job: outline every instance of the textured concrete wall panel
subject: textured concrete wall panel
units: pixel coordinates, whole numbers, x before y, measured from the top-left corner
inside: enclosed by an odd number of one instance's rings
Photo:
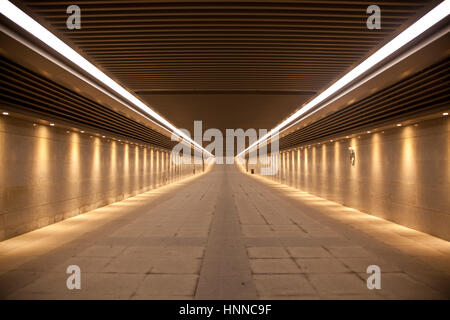
[[[177,159],[172,159],[169,151],[123,143],[87,133],[68,132],[63,128],[38,125],[9,116],[0,118],[0,240],[12,237],[126,198],[192,175],[192,166],[183,164]],[[174,174],[170,177],[169,170],[172,166]],[[202,173],[198,168],[196,173]]]
[[[445,239],[450,241],[450,173],[449,164],[450,138],[449,133],[450,121],[447,117],[426,121],[413,125],[392,128],[383,132],[365,133],[353,138],[318,144],[305,148],[285,151],[280,154],[280,171],[270,178],[299,189],[362,211]],[[355,149],[356,161],[353,167],[350,162],[349,146]]]

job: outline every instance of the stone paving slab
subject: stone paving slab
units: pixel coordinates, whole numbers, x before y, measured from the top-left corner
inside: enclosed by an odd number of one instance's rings
[[[216,165],[209,173],[153,190],[137,196],[8,240],[0,242],[0,299],[183,299],[390,299],[450,299],[450,246],[448,242],[357,211],[254,175],[243,173],[235,166]],[[378,265],[381,269],[381,290],[368,290],[366,283],[368,265]],[[81,290],[68,290],[66,267],[77,264],[81,269]]]

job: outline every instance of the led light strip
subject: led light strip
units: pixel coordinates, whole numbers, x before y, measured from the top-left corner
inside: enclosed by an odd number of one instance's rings
[[[0,0],[0,11],[3,15],[60,54],[78,66],[105,85],[140,109],[172,130],[172,132],[183,138],[210,156],[214,156],[213,155],[169,122],[116,82],[105,74],[70,47],[41,25],[13,4],[7,0]]]
[[[367,71],[417,37],[430,28],[449,15],[450,11],[450,0],[445,0],[434,8],[413,24],[353,69],[328,88],[322,92],[303,107],[274,128],[268,133],[259,139],[237,155],[239,157],[263,142],[275,134],[279,133],[279,130],[304,114],[340,90]],[[307,118],[308,116],[303,117]]]

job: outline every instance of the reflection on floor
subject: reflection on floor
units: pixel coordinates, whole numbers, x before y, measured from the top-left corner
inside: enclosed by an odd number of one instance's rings
[[[448,299],[450,295],[450,242],[424,234],[253,175],[244,174],[234,166],[216,165],[210,173],[151,191],[0,243],[0,298],[7,299],[298,299]],[[77,264],[81,270],[81,290],[68,290],[66,267]],[[366,280],[370,275],[365,272],[369,265],[378,265],[381,269],[381,290],[368,290]]]

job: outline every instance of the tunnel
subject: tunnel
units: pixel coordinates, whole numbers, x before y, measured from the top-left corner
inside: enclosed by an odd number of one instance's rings
[[[0,0],[0,300],[178,300],[174,319],[206,319],[219,313],[232,319],[248,315],[270,316],[277,307],[276,301],[325,300],[450,300],[450,141],[449,137],[450,1],[379,1],[353,0],[287,1],[85,0],[74,1]],[[208,309],[205,301],[232,301],[221,309]]]

